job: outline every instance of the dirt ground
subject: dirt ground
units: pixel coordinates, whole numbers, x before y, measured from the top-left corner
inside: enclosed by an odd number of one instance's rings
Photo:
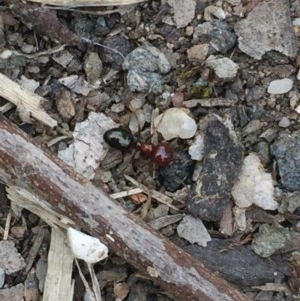
[[[43,108],[47,114],[57,121],[57,126],[52,128],[35,119],[25,105],[12,106],[0,92],[0,109],[2,114],[41,144],[107,192],[116,195],[117,202],[127,210],[134,213],[154,228],[254,300],[300,300],[300,227],[300,50],[300,2],[296,0],[230,0],[149,1],[126,6],[37,9],[38,4],[7,0],[0,0],[0,72],[21,86],[44,98]],[[4,187],[1,183],[0,213],[1,237],[5,237],[5,229],[10,228],[6,243],[12,242],[18,256],[24,258],[27,264],[31,248],[42,226],[45,232],[29,271],[22,264],[17,269],[9,269],[7,261],[0,262],[0,270],[4,275],[0,285],[4,300],[18,300],[16,291],[6,292],[22,283],[21,294],[26,301],[42,300],[47,257],[50,241],[50,228],[40,218],[29,211],[16,212],[11,206]],[[130,301],[173,300],[170,295],[115,254],[110,254],[106,261],[95,265],[95,272],[101,288],[102,300],[125,300]],[[132,139],[130,147],[120,147],[120,141],[104,141],[103,134],[111,128],[119,128],[118,133]],[[167,163],[162,164],[161,154],[141,150],[136,141],[162,146],[167,145]],[[84,300],[85,288],[76,269],[74,269],[75,288],[74,300]],[[80,154],[73,150],[82,148],[82,142],[88,147]],[[124,197],[122,191],[140,190]],[[10,224],[6,224],[8,214],[12,214]],[[88,270],[82,266],[83,273],[88,275]],[[160,193],[158,197],[152,191]]]

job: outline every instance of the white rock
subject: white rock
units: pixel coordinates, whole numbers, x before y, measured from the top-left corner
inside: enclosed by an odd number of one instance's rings
[[[197,130],[197,126],[195,120],[187,115],[182,109],[176,108],[170,108],[163,113],[156,117],[154,121],[154,125],[158,132],[160,132],[165,140],[170,140],[174,138],[178,137],[182,139],[188,139],[194,136]]]
[[[276,80],[272,81],[269,86],[268,89],[268,93],[271,94],[283,94],[288,92],[292,89],[293,85],[293,81],[291,79],[285,78],[284,79]]]
[[[218,18],[220,20],[224,20],[226,17],[225,11],[220,7],[212,5],[210,5],[206,7],[204,13],[204,20],[206,21],[210,21],[214,19],[214,17]]]
[[[4,59],[2,60],[10,58],[12,55],[13,54],[12,51],[11,51],[7,49],[3,50],[0,54],[0,59]]]
[[[297,75],[297,80],[300,80],[300,68]]]
[[[300,27],[300,17],[297,18],[293,20],[293,25],[299,27]]]
[[[219,57],[211,55],[206,61],[206,65],[214,70],[217,76],[221,79],[227,80],[231,79],[235,77],[239,68],[237,64],[232,61],[231,59],[224,57]]]
[[[280,119],[278,126],[279,124],[279,127],[285,128],[289,126],[290,124],[290,120],[286,117],[282,117],[281,121]]]
[[[198,134],[200,135],[197,135],[194,141],[189,148],[189,151],[188,151],[193,161],[194,160],[201,161],[203,157],[204,151],[204,135],[202,134]]]
[[[205,227],[202,222],[199,218],[195,218],[189,215],[186,215],[180,223],[177,228],[178,235],[193,244],[193,243],[197,243],[201,246],[205,247],[207,246],[207,242],[211,241],[211,238]]]
[[[271,174],[264,171],[261,163],[259,159],[255,154],[251,153],[244,160],[239,177],[238,181],[234,186],[232,190],[232,195],[234,199],[237,206],[241,208],[247,208],[253,204],[266,210],[275,210],[278,206],[277,202],[273,199],[274,189]]]
[[[72,228],[68,228],[67,234],[69,243],[73,254],[75,258],[81,259],[91,264],[96,263],[104,259],[108,256],[108,250],[106,246],[100,242],[100,240],[96,238],[83,233],[77,230]]]
[[[245,231],[247,226],[246,213],[246,208],[240,208],[236,206],[233,209],[234,218],[235,222],[236,225],[239,230],[244,232]]]

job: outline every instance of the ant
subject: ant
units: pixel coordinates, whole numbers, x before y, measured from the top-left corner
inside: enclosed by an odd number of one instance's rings
[[[135,141],[133,134],[129,131],[121,127],[119,128],[114,128],[109,130],[105,132],[103,137],[106,143],[111,147],[122,151],[126,151],[134,148],[138,151],[145,157],[150,157],[154,163],[161,167],[163,167],[169,164],[172,158],[173,153],[173,149],[168,143],[164,142],[159,143],[156,145],[150,142],[144,142],[138,141],[140,140]]]

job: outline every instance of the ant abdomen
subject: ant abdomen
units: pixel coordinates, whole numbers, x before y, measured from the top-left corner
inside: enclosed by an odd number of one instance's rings
[[[165,166],[169,164],[172,159],[173,155],[173,150],[170,144],[163,142],[161,142],[155,146],[152,154],[152,158],[154,162],[160,166]]]
[[[134,136],[130,132],[123,128],[113,128],[107,131],[106,131],[103,137],[106,143],[111,147],[119,150],[122,151],[128,150],[134,145],[135,141]]]

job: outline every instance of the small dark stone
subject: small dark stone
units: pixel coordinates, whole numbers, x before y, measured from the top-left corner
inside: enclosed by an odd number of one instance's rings
[[[210,44],[219,52],[223,54],[227,53],[227,52],[235,46],[236,41],[236,37],[235,33],[229,30],[228,25],[224,22],[217,20],[214,24],[214,29],[210,34]]]
[[[278,64],[288,64],[289,62],[289,58],[285,55],[277,51],[273,50],[268,52],[262,57],[266,59],[270,62],[270,63],[275,65]]]
[[[270,155],[269,144],[265,141],[260,141],[254,146],[254,150],[257,154],[260,160],[264,166],[265,166],[270,163],[271,160]]]
[[[94,23],[93,21],[86,18],[74,18],[71,23],[74,31],[80,36],[86,38],[90,38],[92,32],[94,28]]]
[[[96,36],[103,36],[107,35],[110,31],[112,29],[108,28],[108,27],[106,23],[106,18],[102,16],[98,18],[95,25],[94,34]]]
[[[178,152],[174,151],[173,158],[170,164],[160,169],[160,175],[165,188],[169,191],[174,192],[190,182],[194,171],[195,165],[195,161],[190,158],[189,154],[182,152]]]
[[[263,86],[256,85],[249,89],[249,92],[247,96],[246,95],[246,100],[247,102],[256,101],[262,98],[266,91],[266,88]]]
[[[205,248],[197,245],[190,245],[184,248],[188,253],[197,258],[213,271],[218,272],[219,275],[225,279],[235,284],[239,287],[249,288],[250,287],[259,285],[263,285],[268,282],[273,282],[278,278],[283,278],[291,273],[291,269],[288,263],[280,256],[273,256],[267,259],[264,259],[255,254],[252,250],[250,245],[231,248],[230,245],[235,242],[231,240],[213,239]]]
[[[96,22],[93,34],[96,36],[104,36],[108,34],[116,23],[116,18],[113,18],[113,15],[110,15],[109,19],[103,16],[98,17]]]
[[[183,29],[179,29],[175,26],[173,26],[166,24],[162,23],[158,28],[158,33],[159,33],[165,38],[167,42],[173,44],[175,47],[176,49],[179,45],[179,39],[184,36],[184,32]]]
[[[281,182],[284,187],[285,188],[291,191],[295,191],[300,190],[300,137],[300,130],[290,135],[286,133],[282,133],[276,141],[272,144],[271,148],[271,152],[276,158],[278,164],[279,172],[281,178]]]
[[[237,178],[243,159],[243,147],[237,139],[234,133],[230,132],[227,126],[220,120],[216,117],[212,117],[209,121],[205,134],[204,143],[205,146],[204,153],[203,167],[200,175],[200,179],[194,189],[194,195],[188,200],[188,211],[193,215],[207,221],[219,221],[222,217],[226,204],[230,203],[231,190]]]
[[[110,47],[108,48],[102,48],[101,52],[102,54],[102,58],[103,62],[110,63],[113,68],[117,70],[121,70],[124,58],[123,58],[133,50],[133,45],[129,40],[124,37],[120,35],[117,35],[113,36],[107,36],[103,42],[104,47]],[[122,53],[123,57],[119,54]]]
[[[129,301],[142,301],[157,300],[155,299],[151,299],[151,298],[155,292],[154,287],[151,285],[145,282],[137,282],[132,288],[131,286],[130,292],[126,300]]]

